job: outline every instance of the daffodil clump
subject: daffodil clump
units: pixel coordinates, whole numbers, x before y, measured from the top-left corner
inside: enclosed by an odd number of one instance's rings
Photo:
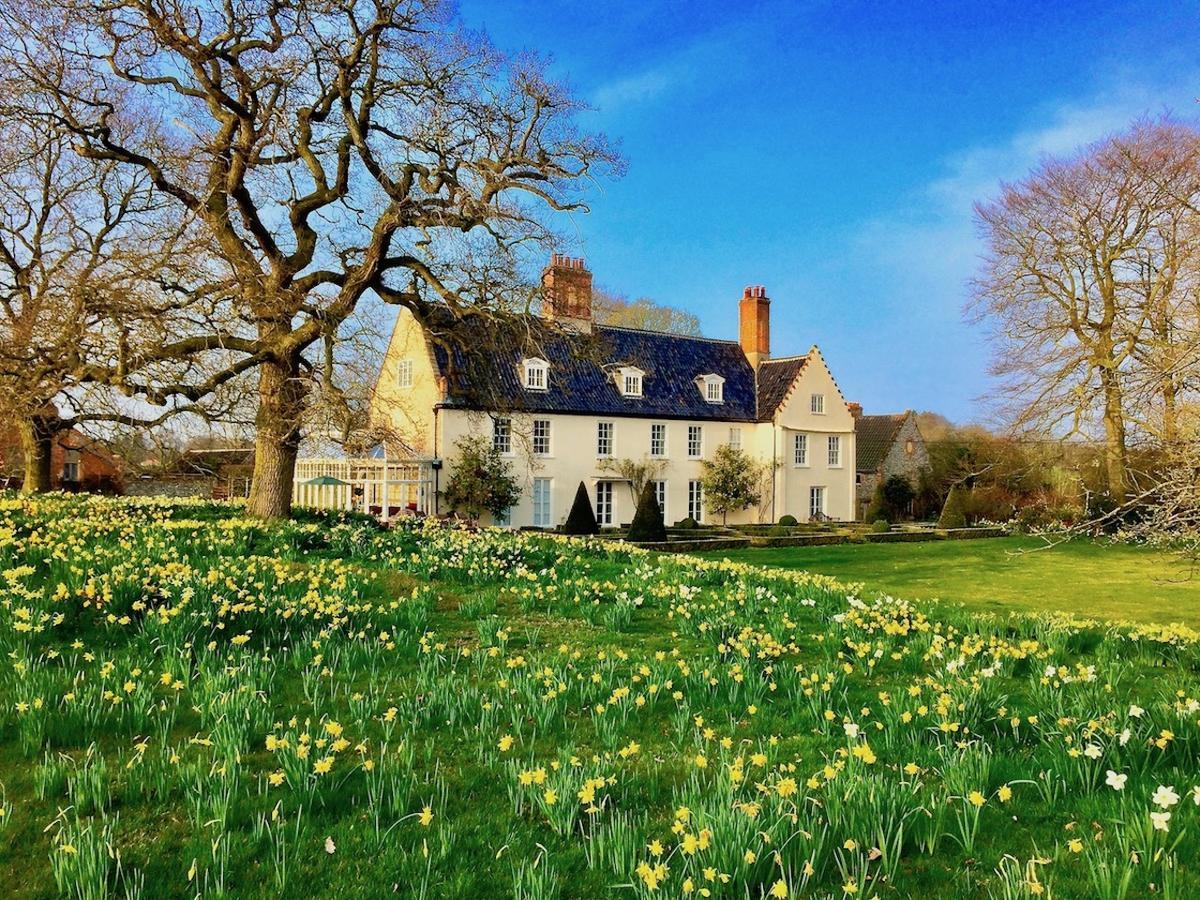
[[[1200,636],[1185,628],[1119,625],[1061,616],[992,617],[878,597],[821,576],[651,554],[613,543],[413,522],[387,529],[353,517],[315,517],[271,525],[245,518],[237,505],[47,495],[37,500],[0,495],[0,882],[5,896],[144,897],[246,896],[589,897],[1083,897],[1200,896]]]

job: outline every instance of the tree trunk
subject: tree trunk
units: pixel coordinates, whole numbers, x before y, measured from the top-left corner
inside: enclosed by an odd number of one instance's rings
[[[22,493],[29,494],[49,492],[52,488],[52,476],[51,469],[53,441],[56,431],[53,420],[48,417],[36,414],[22,418],[18,424],[22,447],[24,472]]]
[[[294,473],[301,435],[301,422],[305,404],[306,387],[300,373],[299,354],[282,360],[266,362],[259,367],[258,404],[253,478],[247,509],[250,515],[266,519],[284,518],[290,515],[292,502]]]
[[[1127,461],[1126,440],[1121,391],[1118,373],[1108,368],[1103,368],[1100,374],[1104,398],[1103,421],[1105,436],[1105,471],[1109,491],[1113,498],[1123,502],[1127,493]]]

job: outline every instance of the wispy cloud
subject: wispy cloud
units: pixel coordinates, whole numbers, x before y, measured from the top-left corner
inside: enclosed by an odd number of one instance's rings
[[[895,207],[863,226],[859,238],[862,247],[892,261],[904,260],[910,273],[915,265],[927,275],[945,276],[948,267],[966,274],[962,267],[978,246],[972,227],[973,203],[995,196],[1002,181],[1019,179],[1045,157],[1065,154],[1123,128],[1141,114],[1158,112],[1154,92],[1144,87],[1126,86],[1086,101],[1066,102],[1048,110],[1038,121],[996,144],[969,147],[946,156],[942,174],[901,200]]]
[[[685,59],[677,59],[668,63],[605,83],[593,92],[591,102],[601,113],[618,113],[630,107],[653,101],[670,92],[673,88],[682,84],[692,75],[692,69]]]
[[[1142,114],[1163,112],[1160,98],[1170,92],[1136,84],[1125,84],[1088,98],[1061,102],[1034,116],[1026,127],[995,143],[966,147],[945,156],[939,175],[895,201],[888,209],[860,226],[853,240],[855,264],[871,272],[866,279],[878,285],[886,315],[893,317],[893,333],[923,345],[917,349],[927,371],[915,379],[940,392],[950,390],[946,377],[957,376],[964,383],[982,384],[986,350],[978,332],[963,325],[962,314],[967,282],[977,266],[981,245],[973,221],[973,204],[995,196],[1002,182],[1021,178],[1046,157],[1066,154],[1121,129]],[[1193,116],[1194,111],[1186,108],[1179,113]],[[1190,82],[1200,85],[1200,75]]]
[[[670,51],[655,45],[653,61],[644,67],[602,83],[591,92],[590,101],[603,114],[615,115],[652,104],[691,86],[703,88],[712,85],[709,73],[720,69],[725,61],[745,56],[764,27],[760,14],[746,14],[734,22],[723,22],[721,26],[706,30]]]

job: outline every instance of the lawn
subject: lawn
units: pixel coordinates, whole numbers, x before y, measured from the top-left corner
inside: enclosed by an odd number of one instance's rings
[[[1104,619],[1163,623],[1181,622],[1200,629],[1200,571],[1165,553],[1134,546],[1079,540],[1049,546],[1037,537],[907,543],[752,549],[714,552],[700,555],[735,560],[757,565],[809,570],[849,582],[862,583],[868,592],[882,592],[909,599],[939,599],[993,612],[1063,612]]]
[[[0,894],[7,898],[379,897],[568,899],[579,898],[977,898],[1200,897],[1200,643],[1187,629],[1085,625],[1033,614],[998,621],[957,607],[857,598],[827,576],[640,551],[617,544],[427,524],[386,529],[357,518],[260,523],[231,505],[53,496],[31,500],[0,495]]]

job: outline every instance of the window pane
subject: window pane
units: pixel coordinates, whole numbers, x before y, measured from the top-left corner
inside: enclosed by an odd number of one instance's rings
[[[596,489],[596,514],[598,524],[608,526],[612,524],[613,514],[613,482],[598,482]]]
[[[665,456],[666,434],[666,424],[652,423],[651,428],[650,453],[653,456]]]
[[[807,465],[807,435],[801,434],[794,435],[794,465],[799,466],[803,466]]]
[[[494,420],[493,427],[493,441],[494,447],[497,452],[506,454],[511,452],[511,420],[507,418],[499,418]]]
[[[611,456],[613,452],[613,444],[614,424],[610,422],[599,422],[597,425],[597,456]]]
[[[702,452],[702,426],[692,425],[688,427],[688,456],[692,458],[697,458],[701,456]]]
[[[549,455],[551,451],[550,432],[550,421],[543,419],[535,419],[533,423],[532,446],[533,453],[536,455]]]

